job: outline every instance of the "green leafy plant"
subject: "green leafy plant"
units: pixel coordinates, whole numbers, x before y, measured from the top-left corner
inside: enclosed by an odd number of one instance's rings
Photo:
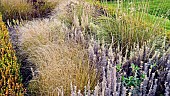
[[[129,77],[122,76],[122,81],[126,86],[131,87],[131,86],[136,87],[140,86],[141,83],[145,77],[145,74],[141,74],[139,77],[138,72],[140,69],[140,68],[134,64],[131,64],[131,67],[133,75],[131,76],[127,76]]]
[[[121,69],[122,64],[117,64],[116,67],[117,72],[119,72]]]

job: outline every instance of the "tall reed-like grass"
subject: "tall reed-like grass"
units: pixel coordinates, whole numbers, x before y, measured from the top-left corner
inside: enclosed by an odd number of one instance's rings
[[[128,7],[124,7],[123,4],[125,2],[121,2],[116,5],[110,5],[109,8],[105,7],[107,8],[98,7],[101,8],[97,10],[103,11],[103,16],[102,14],[96,19],[94,21],[92,28],[97,28],[97,36],[99,39],[103,39],[104,38],[107,42],[111,42],[112,41],[112,37],[115,42],[115,44],[121,44],[122,47],[130,46],[134,44],[132,43],[140,43],[140,45],[147,41],[149,39],[153,39],[158,36],[163,35],[165,35],[165,31],[166,32],[164,27],[165,23],[165,21],[161,21],[164,19],[154,18],[151,17],[151,16],[147,14],[148,5],[144,3],[143,5],[142,3],[137,6],[136,7],[133,3],[129,3]],[[101,6],[103,4],[101,4],[97,6]],[[107,4],[104,4],[104,6],[107,6]]]

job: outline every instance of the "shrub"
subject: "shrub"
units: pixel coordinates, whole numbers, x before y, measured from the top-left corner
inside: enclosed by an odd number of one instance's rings
[[[5,25],[2,21],[1,15],[0,17],[0,95],[9,95],[22,96],[24,93],[24,89],[22,83],[22,79],[20,75],[20,65],[17,61],[17,57],[15,56],[15,52],[12,47],[12,45],[9,39],[9,34],[7,29]]]

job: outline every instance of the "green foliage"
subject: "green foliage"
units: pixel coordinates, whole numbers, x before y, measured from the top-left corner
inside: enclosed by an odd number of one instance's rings
[[[20,71],[20,66],[17,62],[17,59],[15,55],[15,51],[13,50],[12,45],[9,40],[9,35],[7,30],[6,27],[2,21],[1,15],[0,17],[0,95],[3,96],[23,96],[23,90],[24,92],[23,86],[21,82],[20,72],[19,69]]]
[[[125,85],[129,87],[134,86],[135,87],[139,86],[142,81],[143,80],[141,80],[138,78],[131,76],[127,77],[126,79],[126,77],[122,77],[122,82],[126,84]]]
[[[116,67],[117,72],[119,72],[121,69],[122,64],[117,64]]]
[[[153,15],[167,17],[169,20],[170,18],[170,5],[169,7],[170,3],[169,0],[150,0],[149,3],[149,14],[152,14]]]
[[[145,76],[145,74],[143,74],[139,75],[138,70],[139,72],[140,68],[134,64],[131,64],[131,68],[132,70],[133,76],[127,76],[129,77],[122,76],[122,81],[126,86],[131,87],[131,86],[135,87],[140,86],[141,82],[144,80]]]
[[[95,5],[97,6],[102,6],[103,9],[100,8],[102,7],[99,7],[98,11],[103,11],[106,13],[102,15],[105,15],[103,16],[101,16],[94,20],[96,25],[97,25],[98,29],[96,33],[98,39],[105,39],[107,43],[108,41],[109,43],[113,40],[114,40],[114,44],[119,44],[124,47],[128,45],[128,46],[132,46],[135,43],[139,43],[140,45],[149,40],[149,39],[153,40],[156,37],[162,35],[166,35],[169,39],[170,35],[169,26],[170,23],[168,19],[161,18],[154,15],[151,15],[146,12],[148,12],[147,9],[149,8],[147,4],[149,3],[145,2],[141,2],[137,4],[138,3],[130,3],[129,1],[127,2],[120,3],[119,8],[118,7],[114,2],[106,2],[99,4]],[[106,14],[107,14],[106,17],[105,14]]]
[[[138,9],[139,8],[140,8],[141,5],[147,5],[146,8],[147,9],[146,13],[148,13],[148,17],[150,18],[152,19],[150,19],[153,24],[155,20],[159,20],[164,22],[162,23],[166,23],[162,26],[163,29],[163,27],[167,30],[166,33],[167,37],[170,38],[170,30],[169,32],[170,28],[170,20],[169,22],[170,18],[170,5],[169,7],[170,3],[169,0],[137,0],[133,1],[134,6]],[[128,1],[124,2],[124,7],[129,8],[130,6],[130,2],[131,4],[130,0],[126,0]],[[163,19],[166,18],[168,19]]]
[[[133,3],[135,6],[136,7],[138,8],[143,4],[147,5],[148,8],[146,9],[148,9],[148,13],[152,15],[155,15],[160,17],[164,16],[162,17],[168,17],[166,18],[170,19],[170,5],[169,7],[170,3],[169,0],[122,0],[124,1],[123,4],[124,7],[128,7],[132,5],[129,5]],[[113,4],[111,5],[116,5],[117,2],[106,2],[110,5]]]

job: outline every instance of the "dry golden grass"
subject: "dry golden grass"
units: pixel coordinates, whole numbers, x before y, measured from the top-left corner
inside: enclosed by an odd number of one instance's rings
[[[44,17],[51,13],[51,12],[57,5],[60,0],[38,0],[35,2],[34,2],[31,0],[0,0],[0,12],[1,12],[3,16],[3,20],[4,22],[15,23],[12,21],[17,20],[21,21],[24,20],[32,20],[32,18],[43,17]]]
[[[63,32],[62,24],[56,19],[48,20],[50,19],[45,19],[41,21],[37,20],[32,22],[28,22],[24,27],[19,28],[19,33],[21,33],[21,37],[18,39],[21,41],[20,46],[22,47],[23,51],[27,53],[29,57],[28,60],[37,66],[38,75],[35,76],[33,80],[31,80],[29,86],[29,90],[32,95],[42,95],[46,96],[51,95],[57,95],[58,93],[58,88],[60,89],[61,86],[63,86],[64,93],[65,95],[69,95],[71,91],[70,86],[71,82],[75,85],[76,85],[78,89],[83,90],[85,85],[87,85],[89,80],[90,82],[91,88],[93,89],[97,82],[97,73],[94,67],[90,66],[90,63],[88,59],[88,55],[87,50],[77,43],[70,41],[65,40],[65,36],[66,36],[65,32]]]
[[[29,3],[25,0],[0,0],[1,4],[1,9],[0,10],[2,13],[3,14],[6,16],[12,17],[12,15],[17,14],[21,14],[19,15],[26,14],[27,14],[32,11],[32,7],[30,3]]]
[[[38,64],[39,75],[35,80],[31,81],[30,86],[31,90],[35,91],[35,89],[38,89],[38,93],[42,95],[43,94],[49,95],[50,94],[56,95],[58,93],[58,89],[56,88],[61,88],[59,87],[63,86],[65,94],[66,95],[70,94],[70,86],[71,82],[75,85],[77,85],[78,89],[81,89],[82,91],[87,84],[88,84],[89,79],[91,83],[91,88],[93,88],[94,87],[96,83],[96,79],[97,75],[94,69],[89,67],[89,63],[87,59],[88,58],[85,50],[81,50],[83,49],[78,45],[69,45],[70,43],[68,44],[60,44],[54,45],[48,44],[50,45],[44,45],[30,51],[31,52],[32,52],[30,59],[32,60],[29,60],[37,64]],[[36,81],[38,85],[36,86],[34,85],[35,83]]]

